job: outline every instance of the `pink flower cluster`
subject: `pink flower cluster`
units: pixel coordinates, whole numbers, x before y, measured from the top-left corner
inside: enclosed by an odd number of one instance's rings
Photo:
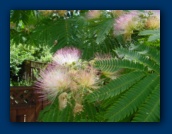
[[[138,30],[151,29],[156,29],[160,28],[160,11],[158,10],[147,10],[141,11],[135,10],[131,10],[131,11],[123,13],[122,15],[117,18],[116,18],[114,26],[114,35],[118,35],[123,34],[127,39],[131,39],[131,33],[132,35],[134,30]]]
[[[81,53],[79,49],[72,47],[66,47],[57,51],[53,57],[53,63],[48,64],[46,68],[42,72],[41,70],[40,76],[37,81],[35,85],[38,90],[37,90],[41,95],[39,96],[43,99],[47,99],[54,100],[58,94],[69,89],[72,80],[69,73],[67,68],[66,65],[69,65],[75,62],[75,63],[78,62],[79,59],[81,55]]]
[[[124,14],[117,19],[116,20],[115,24],[114,25],[114,34],[117,35],[126,33],[131,32],[132,32],[133,29],[136,24],[137,26],[138,20],[138,12],[136,11],[131,11],[131,12]]]
[[[148,29],[156,29],[160,28],[160,10],[146,10],[148,11],[144,11],[149,14],[150,12],[151,14],[148,18],[145,23],[145,27]]]
[[[79,49],[72,47],[66,47],[61,49],[60,49],[54,54],[53,59],[53,63],[47,65],[46,70],[45,68],[42,72],[41,70],[40,76],[37,81],[35,85],[39,94],[40,94],[40,98],[44,100],[50,100],[50,102],[53,102],[58,96],[59,104],[59,108],[60,110],[64,109],[67,105],[70,98],[74,99],[75,102],[74,113],[80,112],[83,110],[82,101],[83,96],[91,92],[95,89],[99,87],[96,85],[98,84],[97,71],[91,66],[84,61],[82,63],[81,56],[81,52]]]

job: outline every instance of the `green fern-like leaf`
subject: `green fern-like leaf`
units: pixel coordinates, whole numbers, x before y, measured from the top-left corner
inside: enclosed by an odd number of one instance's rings
[[[97,111],[96,107],[94,104],[90,103],[87,103],[87,102],[83,104],[84,108],[84,110],[82,112],[75,115],[74,118],[73,122],[97,122],[98,121],[95,115],[96,115]]]
[[[140,32],[139,35],[143,35],[141,36],[146,35],[150,35],[148,39],[148,41],[153,42],[151,41],[155,41],[159,39],[160,39],[160,29],[156,29],[158,30],[145,30]]]
[[[32,33],[30,38],[33,40],[30,40],[36,43],[45,44],[47,44],[52,46],[54,45],[54,41],[57,40],[58,42],[56,46],[54,47],[57,49],[65,46],[70,44],[71,38],[71,24],[69,20],[59,19],[58,21],[48,20],[50,19],[46,19],[36,27],[33,33]]]
[[[130,47],[130,50],[132,50],[136,51],[140,54],[144,55],[149,56],[149,58],[153,60],[156,64],[160,65],[160,52],[155,49],[157,48],[149,47],[148,47],[144,45],[133,45],[133,43]]]
[[[140,32],[139,35],[149,35],[156,34],[160,32],[160,29],[156,29],[158,30],[145,30]]]
[[[145,103],[142,104],[139,109],[132,121],[135,122],[155,122],[155,121],[159,122],[160,118],[160,85],[157,85],[157,86],[151,95],[146,99]]]
[[[146,102],[146,98],[153,96],[152,91],[156,89],[159,84],[160,76],[160,62],[159,51],[150,47],[149,47],[139,45],[135,46],[131,46],[130,50],[123,48],[118,48],[114,51],[122,58],[124,58],[119,60],[113,59],[99,60],[95,61],[95,67],[103,71],[112,72],[116,70],[116,68],[124,68],[132,70],[120,76],[116,79],[111,81],[106,85],[95,91],[86,97],[87,102],[95,102],[100,104],[102,111],[100,112],[102,120],[109,121],[132,121],[133,116],[134,116],[138,109],[143,108],[147,109]],[[150,115],[147,119],[147,121],[157,121],[158,117],[158,112],[157,107],[151,111]],[[140,117],[145,114],[140,112]],[[151,69],[151,72],[148,70]]]
[[[56,99],[53,103],[45,107],[39,114],[38,121],[45,122],[69,122],[73,120],[73,116],[72,107],[69,105],[65,108],[63,110],[59,110],[58,100]]]
[[[131,86],[145,76],[145,73],[141,72],[134,72],[127,74],[123,75],[120,77],[116,79],[111,81],[110,83],[104,86],[98,90],[87,96],[86,98],[89,102],[100,101],[108,98],[113,97],[128,89]]]
[[[121,60],[113,59],[110,59],[106,60],[98,60],[95,62],[95,66],[99,69],[103,71],[112,72],[116,71],[117,69],[122,68],[134,69],[142,71],[147,71],[147,68],[142,64],[127,60]]]
[[[110,107],[106,113],[105,117],[111,122],[112,121],[119,121],[132,114],[135,112],[136,112],[138,106],[143,103],[145,99],[150,93],[154,88],[159,81],[159,76],[158,76],[155,74],[151,74],[146,77],[141,81],[136,84],[118,100],[115,104]]]
[[[106,37],[106,36],[109,32],[113,26],[114,21],[113,17],[112,19],[109,19],[103,22],[103,25],[101,22],[101,24],[96,26],[97,30],[97,34],[96,43],[98,44],[102,42]]]
[[[132,60],[139,63],[143,64],[143,65],[148,67],[154,71],[159,74],[160,73],[160,69],[159,65],[158,65],[150,59],[146,55],[142,55],[135,51],[124,49],[126,48],[119,48],[114,51],[117,52],[117,54],[121,55],[128,60]]]
[[[10,13],[11,11],[10,20],[10,21],[15,22],[17,24],[18,24],[20,20],[21,22],[21,19],[24,24],[28,24],[30,22],[35,20],[33,19],[37,19],[36,16],[35,12],[37,11],[34,10],[11,10]]]
[[[58,100],[55,100],[53,103],[45,107],[39,114],[38,121],[45,122],[96,122],[98,121],[96,117],[97,110],[94,104],[86,103],[86,102],[83,104],[84,108],[85,109],[81,112],[74,115],[73,110],[74,106],[73,106],[70,104],[68,104],[68,106],[62,110],[59,110]],[[73,104],[75,103],[73,102],[72,102]]]

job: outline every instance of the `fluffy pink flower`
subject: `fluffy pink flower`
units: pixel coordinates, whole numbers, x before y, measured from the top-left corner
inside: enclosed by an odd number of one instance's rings
[[[75,74],[74,72],[71,77],[73,78],[76,83],[78,83],[79,86],[83,88],[93,89],[97,89],[99,87],[98,85],[100,81],[98,76],[97,74],[97,70],[96,70],[92,67],[88,67],[85,69],[78,70]],[[90,89],[89,92],[91,91]]]
[[[86,14],[87,19],[95,19],[100,17],[101,13],[101,11],[99,10],[90,10],[89,12],[88,10],[87,16]]]
[[[74,114],[74,115],[83,111],[83,105],[78,103],[76,103],[73,110]]]
[[[124,14],[117,19],[116,18],[116,23],[114,25],[114,34],[116,35],[128,33],[131,33],[136,25],[137,25],[138,21],[138,12],[134,10],[130,12],[125,14]]]
[[[50,67],[40,73],[40,77],[36,83],[35,85],[37,89],[37,93],[41,94],[40,97],[45,100],[45,99],[49,99],[54,100],[60,91],[61,92],[66,91],[70,86],[71,80],[66,69],[58,68],[54,67]]]
[[[144,12],[149,13],[151,13],[151,15],[150,15],[145,23],[146,28],[149,29],[156,29],[160,28],[160,10],[147,10]]]
[[[78,61],[81,56],[81,51],[79,49],[72,47],[66,47],[62,48],[56,52],[54,56],[53,55],[53,60],[56,64],[61,65],[66,65],[64,64],[70,65],[70,64],[78,62]]]

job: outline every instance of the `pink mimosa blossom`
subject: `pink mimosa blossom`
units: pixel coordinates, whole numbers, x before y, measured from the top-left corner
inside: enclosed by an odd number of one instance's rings
[[[137,24],[138,22],[138,12],[136,11],[131,11],[131,12],[121,15],[117,20],[116,18],[116,23],[114,25],[114,34],[117,35],[121,34],[132,33],[132,32]]]
[[[144,12],[150,13],[148,12],[150,12],[151,15],[150,15],[145,23],[146,28],[151,29],[156,29],[160,28],[160,10],[148,10]]]
[[[50,67],[40,73],[40,78],[38,78],[38,80],[35,85],[37,89],[38,92],[36,92],[41,94],[40,98],[45,100],[46,99],[54,100],[58,94],[60,91],[60,93],[67,90],[70,86],[71,80],[66,69],[59,68],[54,67]]]
[[[80,87],[89,89],[96,89],[100,86],[98,86],[99,82],[100,82],[98,77],[97,74],[97,70],[96,70],[91,67],[83,70],[82,69],[77,71],[72,77],[73,77],[74,81],[76,81]],[[89,91],[90,92],[92,90],[89,90]]]
[[[74,115],[83,111],[83,105],[78,103],[76,103],[73,110]]]
[[[66,48],[61,48],[61,49],[57,51],[53,57],[53,60],[56,64],[61,65],[66,65],[64,64],[70,65],[70,64],[78,62],[78,61],[81,56],[81,51],[79,49],[72,47],[64,47]]]

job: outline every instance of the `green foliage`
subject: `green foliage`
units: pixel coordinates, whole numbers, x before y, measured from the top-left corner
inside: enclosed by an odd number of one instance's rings
[[[20,73],[22,66],[24,62],[24,61],[29,60],[33,61],[46,62],[44,63],[51,61],[52,55],[51,50],[52,49],[47,46],[41,46],[41,45],[37,47],[36,46],[32,46],[24,44],[21,44],[17,45],[12,42],[11,41],[10,48],[10,72],[11,82],[10,80],[11,86],[14,86],[19,85],[17,86],[24,85],[30,85],[32,82],[29,80],[22,80]],[[13,79],[13,77],[17,77],[17,81]]]
[[[121,55],[122,53],[123,58],[128,60],[134,62],[142,64],[143,64],[146,68],[147,66],[150,71],[153,70],[158,73],[160,72],[160,68],[158,64],[153,61],[152,61],[151,57],[147,57],[147,55],[145,55],[146,53],[143,55],[144,54],[139,54],[138,52],[131,50],[129,50],[125,48],[120,48],[114,51],[116,52],[116,53]]]
[[[138,63],[137,65],[135,62],[131,62],[128,60],[123,59],[125,60],[115,59],[111,58],[113,59],[103,60],[95,61],[95,64],[97,68],[103,71],[111,72],[118,71],[116,70],[120,68],[124,68],[137,69],[143,71],[143,70],[147,70],[147,68],[141,64]],[[117,65],[119,66],[116,66]]]
[[[10,70],[12,74],[17,76],[19,71],[21,68],[20,66],[22,65],[23,61],[27,59],[28,60],[34,60],[34,56],[33,55],[34,51],[33,47],[29,47],[25,45],[19,44],[20,45],[11,44],[10,47]]]
[[[26,44],[28,42],[30,34],[31,34],[37,24],[41,19],[39,15],[38,17],[38,12],[35,10],[11,10],[10,13],[10,39],[16,44],[24,43]]]
[[[23,80],[15,81],[11,79],[10,80],[10,86],[32,86],[33,82],[34,81],[28,80]]]
[[[37,16],[37,14],[35,10],[11,10],[10,13],[10,20],[15,23],[18,24],[20,21],[21,19],[23,23],[26,24],[29,22],[32,23],[34,22],[34,18],[35,20]]]
[[[141,72],[133,72],[131,73],[122,75],[122,76],[114,80],[113,80],[106,85],[101,88],[90,95],[87,96],[88,101],[91,102],[104,100],[110,98],[111,98],[118,95],[128,89],[128,87],[130,87],[138,81],[145,76],[145,74]]]
[[[152,42],[153,41],[160,39],[160,29],[156,29],[158,30],[145,30],[140,32],[139,35],[146,36],[150,35],[150,38],[149,36],[148,41]]]
[[[96,115],[97,110],[95,106],[92,104],[84,103],[84,107],[85,107],[84,111],[78,114],[74,115],[73,113],[73,109],[72,105],[68,104],[68,106],[62,110],[59,110],[59,106],[58,99],[56,99],[53,103],[45,107],[40,113],[38,119],[38,121],[43,122],[97,122],[98,120],[95,115]]]
[[[150,93],[154,88],[158,82],[159,82],[156,74],[153,74],[146,77],[129,89],[128,93],[127,91],[123,96],[121,96],[119,100],[109,108],[108,109],[105,115],[105,118],[108,118],[108,121],[115,121],[115,122],[119,121],[132,114],[136,111],[140,104],[142,104],[145,100],[145,99]],[[138,120],[141,122],[144,120]]]
[[[114,20],[114,18],[109,18],[111,19],[107,18],[109,19],[104,19],[100,20],[97,22],[98,21],[94,21],[89,25],[91,25],[90,32],[95,34],[96,38],[96,43],[99,44],[103,42],[105,40],[106,36],[107,35],[108,35],[113,26]]]
[[[15,75],[17,75],[20,69],[20,65],[22,65],[22,63],[26,60],[30,60],[42,62],[48,62],[50,61],[52,57],[52,53],[50,52],[50,48],[47,46],[39,46],[37,47],[25,45],[22,44],[16,45],[12,43],[11,42],[10,49],[10,66],[11,72]]]
[[[61,18],[49,16],[44,16],[35,10],[31,11],[24,10],[23,13],[17,10],[13,10],[11,14],[11,24],[16,26],[11,26],[10,31],[10,37],[16,44],[23,43],[36,45],[41,44],[46,44],[53,48],[53,53],[58,49],[62,48],[66,46],[74,46],[82,50],[83,55],[83,59],[89,59],[93,58],[96,52],[105,53],[110,53],[115,47],[119,46],[124,45],[123,43],[118,41],[118,37],[114,38],[113,35],[112,29],[114,21],[114,17],[109,15],[105,11],[100,18],[96,19],[90,20],[85,17],[87,12],[82,12],[82,9],[80,15],[75,15],[65,18]],[[16,15],[18,22],[13,19]],[[32,17],[34,19],[32,22]]]
[[[113,80],[103,87],[87,96],[86,99],[89,102],[96,102],[98,101],[104,105],[108,102],[108,106],[105,106],[107,110],[104,110],[104,120],[112,122],[125,121],[128,117],[129,121],[135,121],[140,122],[155,121],[153,122],[159,121],[160,117],[159,111],[160,103],[160,98],[158,93],[160,89],[159,82],[160,84],[160,64],[159,57],[160,59],[159,51],[154,48],[144,46],[140,45],[131,46],[130,50],[123,48],[119,48],[114,51],[123,59],[116,60],[114,59],[109,59],[101,61],[96,61],[95,64],[96,67],[103,70],[110,71],[114,68],[118,67],[128,69],[132,70],[125,74],[118,77],[117,79]],[[115,96],[115,101],[113,100]]]
[[[144,37],[139,40],[143,41],[143,43],[149,46],[155,46],[160,47],[160,29],[155,29],[157,30],[146,30],[139,32],[139,34],[138,35],[142,37]],[[146,37],[148,38],[145,38]]]
[[[58,105],[58,101],[57,103],[53,103],[53,104],[48,106],[45,108],[44,109],[44,110],[40,112],[38,119],[38,121],[43,122],[68,122],[72,121],[72,114],[71,116],[72,112],[70,111],[72,111],[71,107],[67,107],[62,111],[59,110]]]
[[[133,119],[133,122],[137,122],[141,120],[145,122],[151,122],[158,121],[156,122],[160,121],[160,89],[159,91],[160,85],[156,85],[158,86],[154,87],[154,91],[152,91],[152,94],[146,99],[145,103],[143,103],[140,107],[138,111]]]

